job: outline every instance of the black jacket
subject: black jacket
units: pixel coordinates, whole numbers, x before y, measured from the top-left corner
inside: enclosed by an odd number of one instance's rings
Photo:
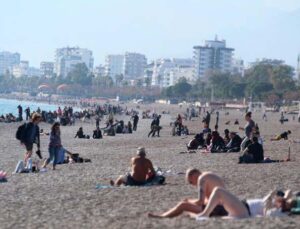
[[[40,133],[39,126],[37,125],[35,125],[31,122],[30,122],[26,124],[25,130],[24,130],[21,138],[21,142],[24,143],[32,144],[35,143],[39,146],[38,147],[40,146]],[[35,132],[34,136],[32,136],[32,133],[34,130]]]
[[[98,130],[94,130],[93,133],[93,138],[96,139],[101,139],[102,138],[102,134],[101,130],[97,131]]]

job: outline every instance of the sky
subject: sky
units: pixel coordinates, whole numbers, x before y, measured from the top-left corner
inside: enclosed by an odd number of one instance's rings
[[[103,64],[106,54],[120,54],[126,51],[144,53],[149,60],[167,57],[174,57],[193,58],[193,46],[203,44],[205,40],[214,39],[217,34],[219,39],[225,39],[228,47],[235,48],[235,57],[243,59],[246,63],[254,61],[259,58],[266,58],[281,59],[296,68],[297,56],[300,52],[300,0],[0,0],[0,51],[20,52],[22,60],[29,60],[31,66],[38,67],[41,61],[54,61],[55,49],[67,46],[77,46],[92,50],[96,65]]]

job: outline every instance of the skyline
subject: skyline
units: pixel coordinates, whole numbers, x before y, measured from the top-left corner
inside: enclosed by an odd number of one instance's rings
[[[31,66],[38,67],[41,61],[53,61],[56,48],[77,46],[92,50],[96,65],[103,64],[105,55],[122,53],[126,51],[143,53],[147,56],[148,60],[171,57],[186,58],[193,58],[193,45],[204,45],[204,40],[212,40],[217,34],[219,39],[225,39],[228,47],[235,48],[235,57],[243,59],[246,63],[254,61],[259,58],[281,59],[296,68],[297,57],[300,52],[300,1],[294,0],[252,0],[242,0],[238,2],[233,0],[215,0],[208,2],[193,0],[187,0],[184,4],[179,0],[168,0],[162,1],[156,0],[149,2],[134,0],[129,1],[121,0],[112,0],[108,2],[99,2],[95,0],[91,0],[87,3],[82,0],[43,1],[33,0],[24,1],[20,0],[11,0],[0,4],[4,10],[0,16],[0,51],[20,52],[22,60],[28,60]]]

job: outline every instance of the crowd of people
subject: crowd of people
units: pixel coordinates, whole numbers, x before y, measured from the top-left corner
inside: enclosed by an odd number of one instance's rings
[[[138,129],[139,118],[138,111],[125,109],[119,106],[107,104],[101,106],[88,107],[82,111],[74,112],[72,107],[58,107],[58,111],[48,112],[38,110],[31,114],[30,108],[25,108],[26,122],[19,126],[15,136],[25,148],[24,160],[19,161],[14,173],[23,173],[44,171],[51,162],[54,171],[57,165],[63,163],[88,162],[92,160],[80,158],[78,154],[71,153],[63,147],[61,137],[61,126],[74,125],[78,118],[83,122],[94,120],[96,125],[91,137],[95,139],[102,139],[104,135],[113,136],[120,134],[131,134]],[[285,191],[275,190],[268,194],[264,198],[241,200],[227,189],[224,180],[216,174],[209,172],[202,172],[195,168],[186,170],[186,182],[198,189],[198,198],[194,199],[190,198],[180,201],[177,205],[163,213],[149,213],[148,217],[161,218],[171,218],[176,217],[186,212],[193,218],[200,220],[210,217],[220,216],[228,218],[244,218],[262,216],[281,216],[299,212],[300,206],[300,193],[293,193],[289,190]],[[223,133],[219,133],[220,112],[216,111],[216,123],[212,131],[210,125],[213,112],[205,111],[202,121],[202,130],[193,137],[186,146],[188,150],[199,150],[206,153],[219,153],[240,152],[239,163],[259,163],[273,161],[265,159],[264,155],[263,142],[258,125],[252,118],[252,112],[247,112],[244,117],[246,124],[238,129],[245,132],[242,138],[237,132],[225,129]],[[165,184],[165,177],[155,169],[151,160],[146,157],[146,151],[145,147],[138,147],[136,156],[131,159],[130,170],[127,174],[119,176],[116,180],[110,180],[110,186],[134,186],[157,185]],[[38,161],[32,158],[34,145],[36,145],[36,154],[42,160],[40,138],[41,133],[49,136],[48,155],[40,167]],[[160,131],[162,127],[160,121],[162,116],[153,112],[148,137],[160,137]],[[189,131],[183,123],[182,115],[178,114],[172,128],[173,136],[189,135]],[[272,141],[287,140],[292,131],[288,130],[270,139]],[[83,127],[79,127],[74,138],[89,139],[90,135],[84,133]],[[52,124],[50,132],[46,133],[38,127],[41,121]],[[15,121],[23,121],[23,106],[18,106],[18,116]],[[197,116],[194,108],[187,111],[188,116],[184,115],[186,120]],[[130,120],[125,124],[124,120],[116,120],[114,115],[123,115],[128,116]],[[0,170],[0,182],[6,180],[6,173]],[[103,128],[99,127],[104,116],[106,116]],[[143,113],[141,117],[145,118],[147,113]]]

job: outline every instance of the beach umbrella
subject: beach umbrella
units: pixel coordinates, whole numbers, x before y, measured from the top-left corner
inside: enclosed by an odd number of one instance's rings
[[[58,86],[57,89],[58,90],[63,90],[67,88],[69,86],[66,84],[62,84]]]
[[[48,89],[50,88],[50,86],[46,84],[42,84],[38,86],[38,88],[39,90]]]

